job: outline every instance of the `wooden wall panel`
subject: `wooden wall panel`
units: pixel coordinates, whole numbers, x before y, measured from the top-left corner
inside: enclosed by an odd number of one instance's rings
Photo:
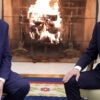
[[[96,16],[97,18],[96,13],[96,2],[97,4],[96,0],[91,0],[91,2],[90,4],[90,0],[87,0],[86,7],[85,15],[85,19],[84,32],[84,38],[83,47],[86,48],[87,47],[92,35],[93,30],[96,20]],[[92,5],[92,6],[91,7],[91,5]]]

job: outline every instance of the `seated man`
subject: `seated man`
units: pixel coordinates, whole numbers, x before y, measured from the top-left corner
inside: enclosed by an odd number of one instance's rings
[[[24,99],[28,92],[30,87],[29,88],[29,83],[25,79],[21,77],[16,73],[12,71],[11,70],[11,57],[9,45],[8,32],[8,27],[9,27],[7,23],[2,20],[0,20],[0,100],[1,100],[2,96],[2,93],[6,93],[7,94],[4,99],[5,100],[24,100]]]
[[[76,64],[74,68],[65,75],[63,79],[66,93],[68,98],[68,100],[83,100],[80,95],[80,91],[79,90],[80,88],[87,89],[100,89],[100,62],[96,67],[96,68],[91,71],[80,72],[90,63],[90,62],[96,59],[99,54],[100,56],[100,22],[97,22],[94,29],[91,41],[90,42],[89,46],[85,53],[84,53]]]

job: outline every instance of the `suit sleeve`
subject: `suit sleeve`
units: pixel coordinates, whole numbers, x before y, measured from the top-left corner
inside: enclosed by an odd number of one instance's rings
[[[9,44],[8,33],[8,29],[9,27],[7,23],[6,26],[4,33],[5,31],[5,34],[4,39],[5,37],[4,41],[4,45],[3,52],[1,60],[0,74],[0,77],[4,78],[5,80],[8,79],[11,69],[11,56]]]
[[[84,53],[80,58],[78,61],[75,66],[81,66],[82,70],[83,69],[92,61],[97,58],[98,53],[99,51],[98,52],[97,41],[97,36],[98,30],[99,26],[98,28],[99,24],[100,23],[97,23],[94,28],[91,40],[88,47]]]

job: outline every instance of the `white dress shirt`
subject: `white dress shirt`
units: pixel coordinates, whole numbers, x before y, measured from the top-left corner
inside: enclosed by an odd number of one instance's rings
[[[1,80],[4,84],[5,83],[5,79],[1,77],[0,78],[0,82]]]
[[[81,67],[77,65],[77,66],[74,67],[74,68],[79,70],[80,72],[82,68]]]

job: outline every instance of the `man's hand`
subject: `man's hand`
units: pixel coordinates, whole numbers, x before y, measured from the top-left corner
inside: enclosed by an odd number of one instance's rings
[[[66,74],[65,75],[63,79],[64,84],[65,83],[69,81],[69,80],[72,76],[76,76],[76,81],[78,81],[80,75],[80,71],[77,69],[74,68]]]
[[[0,100],[2,99],[3,87],[4,84],[1,80],[0,82]]]

